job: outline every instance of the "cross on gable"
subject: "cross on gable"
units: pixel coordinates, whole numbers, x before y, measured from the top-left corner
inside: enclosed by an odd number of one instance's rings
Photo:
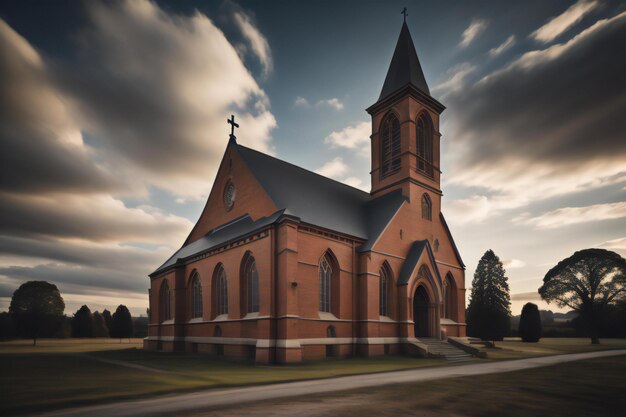
[[[239,127],[239,124],[236,124],[234,114],[233,116],[232,114],[230,119],[227,119],[227,123],[231,125],[231,131],[230,136],[231,138],[235,138],[234,131],[234,129]]]
[[[408,16],[408,12],[406,7],[404,7],[401,13],[402,14],[404,15],[404,20],[406,23],[406,17]]]

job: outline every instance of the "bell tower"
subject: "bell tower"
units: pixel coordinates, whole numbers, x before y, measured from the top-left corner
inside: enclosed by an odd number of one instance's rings
[[[406,22],[404,21],[379,99],[366,110],[372,118],[371,153],[371,197],[375,198],[401,187],[404,196],[412,201],[427,192],[438,200],[441,195],[440,184],[440,145],[439,118],[445,107],[431,96]]]

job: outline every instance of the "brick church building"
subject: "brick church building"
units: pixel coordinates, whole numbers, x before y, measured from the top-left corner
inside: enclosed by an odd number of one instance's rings
[[[404,22],[379,99],[366,110],[372,117],[371,152],[371,192],[367,193],[238,144],[231,134],[205,209],[181,248],[150,276],[150,325],[145,347],[152,350],[210,352],[223,356],[253,358],[259,363],[287,363],[336,356],[367,356],[402,353],[425,354],[428,350],[419,338],[465,337],[465,293],[464,266],[441,210],[439,119],[445,107],[430,95],[406,22]]]

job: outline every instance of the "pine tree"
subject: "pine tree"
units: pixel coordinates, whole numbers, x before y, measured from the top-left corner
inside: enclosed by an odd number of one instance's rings
[[[492,250],[488,250],[480,260],[476,269],[473,280],[469,306],[467,312],[468,335],[491,341],[500,340],[509,332],[511,315],[510,308],[510,298],[508,280],[502,263]]]

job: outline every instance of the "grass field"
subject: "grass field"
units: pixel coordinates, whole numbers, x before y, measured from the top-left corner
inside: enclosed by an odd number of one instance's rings
[[[507,373],[446,379],[421,383],[413,383],[281,400],[267,401],[223,409],[187,414],[184,417],[232,417],[244,415],[251,417],[265,417],[270,409],[273,417],[300,415],[327,417],[333,416],[352,417],[377,416],[411,416],[430,417],[441,416],[488,417],[497,416],[520,417],[540,417],[623,416],[626,409],[626,377],[626,355],[568,363],[542,368]]]
[[[536,356],[544,356],[561,354],[587,352],[600,350],[621,349],[626,348],[626,339],[602,339],[600,345],[592,345],[589,338],[543,338],[537,343],[524,343],[518,338],[508,338],[501,342],[496,342],[496,348],[482,348],[482,350],[487,353],[489,359],[499,360],[504,359],[518,359]]]
[[[225,361],[201,354],[169,353],[149,352],[138,349],[142,341],[138,339],[125,340],[122,344],[113,339],[90,339],[82,340],[41,340],[35,348],[29,341],[0,342],[0,415],[17,414],[25,412],[110,401],[158,394],[218,387],[256,384],[364,373],[388,371],[446,364],[444,360],[403,357],[360,358],[328,361],[286,366],[255,366],[251,364]]]

